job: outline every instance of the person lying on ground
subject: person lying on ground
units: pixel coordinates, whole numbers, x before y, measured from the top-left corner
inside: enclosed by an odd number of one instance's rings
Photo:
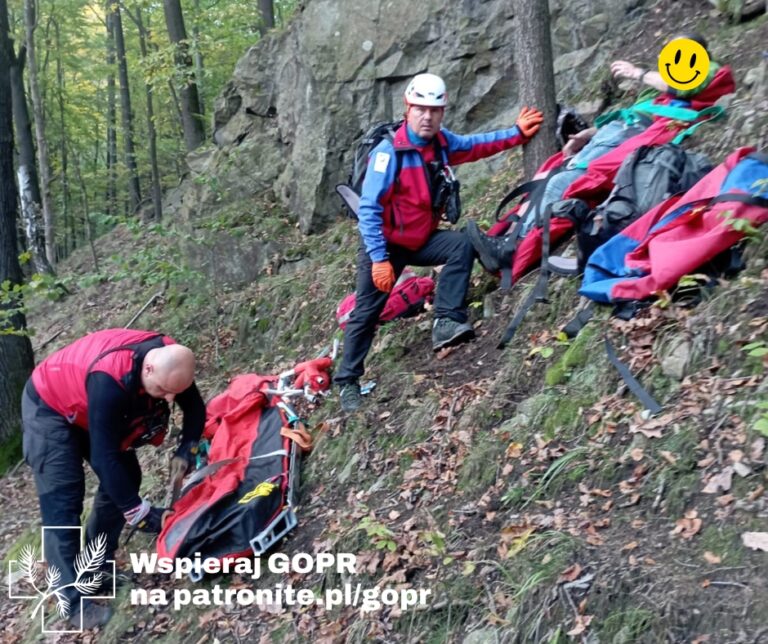
[[[502,268],[510,265],[519,239],[526,236],[546,207],[562,199],[570,186],[586,173],[590,163],[607,154],[629,139],[643,132],[653,121],[650,116],[638,115],[629,123],[617,118],[606,123],[599,128],[590,127],[570,136],[562,149],[564,167],[553,173],[549,170],[535,174],[532,180],[543,179],[546,183],[532,211],[530,202],[524,201],[515,214],[522,220],[512,235],[506,233],[490,236],[484,233],[474,221],[469,221],[466,230],[481,263],[486,270],[495,274]],[[616,60],[611,63],[610,72],[615,80],[628,79],[647,87],[638,102],[653,99],[654,103],[698,110],[711,103],[734,86],[730,70],[711,60],[706,78],[703,83],[690,90],[678,90],[667,85],[662,78],[660,73],[624,60]],[[707,41],[697,33],[685,33],[673,37],[670,42],[682,38],[692,40],[708,50]]]

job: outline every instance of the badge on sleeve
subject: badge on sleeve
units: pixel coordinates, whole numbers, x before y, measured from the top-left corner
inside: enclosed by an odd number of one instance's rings
[[[385,172],[390,158],[390,154],[383,152],[377,152],[374,161],[374,172],[381,173]]]

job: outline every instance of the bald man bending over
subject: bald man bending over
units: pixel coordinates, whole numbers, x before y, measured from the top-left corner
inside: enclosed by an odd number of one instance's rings
[[[75,628],[104,625],[112,613],[109,607],[83,599],[73,584],[75,577],[73,562],[80,549],[79,527],[85,491],[83,460],[89,461],[100,482],[86,528],[87,543],[103,533],[107,539],[107,560],[113,558],[124,523],[149,533],[159,533],[165,509],[152,506],[139,495],[141,472],[134,448],[147,444],[160,445],[165,435],[171,402],[177,401],[184,414],[181,441],[171,462],[171,478],[180,480],[192,466],[196,448],[205,423],[205,406],[194,382],[195,360],[192,351],[166,336],[154,332],[112,328],[87,335],[49,356],[35,368],[22,395],[23,445],[25,459],[32,469],[39,498],[43,525],[62,527],[46,530],[45,559],[62,573],[58,587],[70,606],[69,620]]]

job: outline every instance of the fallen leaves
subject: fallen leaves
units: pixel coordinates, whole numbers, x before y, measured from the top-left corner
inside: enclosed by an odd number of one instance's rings
[[[717,555],[709,551],[704,551],[703,557],[707,563],[714,565],[721,563],[722,559]]]
[[[558,583],[572,582],[576,580],[580,575],[582,571],[582,567],[577,563],[571,565],[562,572],[558,579]]]
[[[593,615],[576,615],[573,628],[567,632],[568,636],[575,637],[585,632],[588,628],[594,617]]]
[[[667,414],[657,419],[652,418],[645,420],[638,417],[635,423],[630,424],[630,433],[640,433],[649,438],[661,438],[663,428],[667,427],[673,417],[672,414]]]
[[[678,457],[670,451],[663,450],[659,450],[659,455],[666,460],[669,464],[673,465],[677,463]]]
[[[701,529],[703,521],[698,516],[698,512],[694,509],[685,513],[684,517],[676,521],[676,527],[671,531],[670,535],[680,535],[681,538],[688,540],[692,539]]]
[[[526,547],[531,536],[536,530],[536,526],[524,525],[507,525],[500,532],[500,542],[497,548],[497,551],[501,559],[513,557],[520,552]]]
[[[733,475],[734,471],[733,467],[729,466],[724,468],[721,472],[712,476],[707,484],[702,491],[704,494],[717,494],[723,492],[728,492],[731,488]]]
[[[523,445],[518,442],[513,442],[509,444],[505,453],[507,458],[515,459],[520,457],[522,455]]]
[[[747,532],[742,534],[742,541],[743,545],[750,549],[759,550],[766,552],[768,552],[768,532]]]

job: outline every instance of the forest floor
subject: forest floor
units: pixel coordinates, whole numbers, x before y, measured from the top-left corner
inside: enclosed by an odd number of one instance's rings
[[[747,270],[713,289],[695,288],[701,301],[695,308],[663,298],[624,323],[602,308],[574,340],[559,332],[580,305],[575,279],[552,278],[548,303],[535,306],[505,351],[496,348],[500,335],[536,278],[534,273],[505,294],[478,268],[473,276],[470,307],[478,334],[476,342],[432,354],[429,312],[380,328],[365,374],[378,384],[359,414],[342,415],[335,397],[303,410],[316,442],[303,467],[298,529],[279,547],[283,553],[351,553],[356,555],[356,574],[268,574],[257,581],[237,576],[206,578],[198,585],[164,575],[131,575],[113,603],[117,614],[102,632],[49,636],[52,641],[275,642],[586,642],[666,642],[748,644],[768,641],[768,554],[753,543],[768,531],[766,437],[759,429],[768,390],[768,358],[753,349],[768,346],[768,240],[764,235],[746,247]],[[264,204],[242,204],[257,222],[242,233],[256,237],[266,228],[276,231],[277,251],[263,277],[242,288],[228,288],[183,260],[183,245],[200,232],[186,227],[174,232],[123,225],[98,240],[99,274],[87,252],[76,252],[59,270],[72,295],[52,301],[39,297],[29,304],[37,358],[93,329],[124,325],[157,293],[134,326],[163,330],[197,351],[200,387],[207,399],[221,391],[232,376],[246,372],[275,373],[316,355],[338,335],[333,310],[352,285],[356,232],[348,220],[307,239]],[[270,588],[288,583],[318,592],[360,583],[365,589],[429,589],[431,600],[419,608],[291,607],[274,602],[255,606],[135,606],[130,589]],[[0,480],[0,552],[6,568],[25,544],[39,545],[39,515],[30,471],[23,463]],[[40,641],[39,624],[30,624],[28,602],[0,598],[3,642]],[[604,337],[610,337],[622,359],[665,409],[649,418],[606,359]],[[520,173],[516,155],[507,170],[465,201],[467,216],[483,220]],[[166,492],[170,446],[141,452],[144,494],[160,503]],[[767,22],[748,31],[723,28],[723,41],[752,43],[755,56],[738,59],[739,74],[757,62]],[[130,552],[152,551],[152,541],[140,535],[118,553],[117,567],[128,572]],[[723,141],[740,142],[737,124],[704,148],[719,162]],[[735,101],[746,110],[752,98],[739,93]],[[651,14],[645,29],[660,28]]]

